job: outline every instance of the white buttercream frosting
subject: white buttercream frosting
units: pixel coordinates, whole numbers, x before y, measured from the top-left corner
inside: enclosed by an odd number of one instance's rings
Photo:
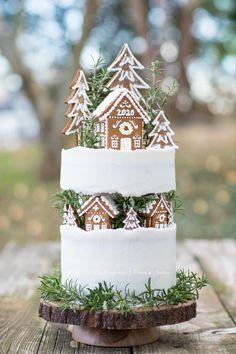
[[[134,290],[138,293],[142,292],[149,277],[152,277],[152,288],[168,288],[175,284],[176,270],[176,227],[174,223],[173,225],[165,229],[145,228],[138,228],[133,230],[117,229],[100,230],[87,232],[77,227],[64,225],[61,226],[61,262],[62,282],[71,279],[79,285],[94,288],[98,282],[105,281],[113,284],[122,290],[129,283],[129,289]]]
[[[99,149],[92,149],[80,147],[62,150],[61,177],[61,189],[71,189],[86,194],[119,193],[125,196],[139,196],[150,193],[161,193],[170,191],[175,189],[175,149],[171,148],[159,150],[150,149],[148,150],[122,151]]]

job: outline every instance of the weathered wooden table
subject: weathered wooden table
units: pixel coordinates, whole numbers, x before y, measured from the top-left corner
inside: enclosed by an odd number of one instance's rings
[[[38,284],[37,276],[50,270],[53,264],[57,262],[59,258],[60,247],[59,243],[49,243],[33,244],[22,246],[12,243],[7,244],[0,254],[0,354],[23,354],[30,353],[57,354],[95,353],[99,354],[108,353],[126,354],[163,353],[236,353],[236,245],[233,240],[212,241],[194,240],[188,240],[177,244],[177,260],[178,268],[183,267],[200,273],[204,272],[207,276],[210,283],[208,287],[202,290],[198,306],[198,316],[191,321],[178,325],[161,327],[161,335],[159,341],[153,344],[138,347],[113,349],[80,345],[73,341],[70,333],[64,326],[47,323],[38,317],[38,307],[39,295],[35,291]]]

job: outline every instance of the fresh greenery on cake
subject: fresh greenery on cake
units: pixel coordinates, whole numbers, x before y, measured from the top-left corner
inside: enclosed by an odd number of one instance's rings
[[[145,285],[145,289],[142,293],[138,294],[134,291],[130,291],[128,285],[122,290],[116,288],[115,285],[104,282],[99,283],[94,289],[87,288],[79,286],[70,280],[62,284],[60,271],[58,269],[53,275],[46,274],[39,277],[41,282],[39,289],[41,294],[41,298],[47,301],[55,301],[59,303],[62,310],[69,308],[75,309],[78,307],[85,310],[118,310],[124,312],[132,311],[138,308],[154,307],[158,307],[164,304],[171,305],[183,304],[185,302],[198,299],[199,295],[199,290],[207,285],[207,280],[203,274],[200,278],[196,273],[179,269],[176,274],[176,285],[173,286],[166,290],[162,289],[153,289],[151,283],[150,277]]]
[[[140,221],[140,226],[144,226],[144,217],[140,211],[146,208],[146,206],[157,198],[157,194],[148,194],[143,196],[137,197],[125,197],[118,193],[111,196],[116,207],[119,212],[118,216],[111,221],[113,229],[123,228],[123,222],[126,216],[127,212],[131,207],[137,212],[139,221]],[[59,210],[61,216],[63,216],[65,209],[65,205],[70,205],[78,212],[85,200],[90,197],[87,195],[83,195],[72,190],[64,190],[59,192],[54,195],[53,207]],[[174,190],[163,194],[168,202],[171,203],[172,207],[174,213],[183,213],[184,210],[182,202],[179,196],[177,196]],[[84,228],[84,216],[80,217],[78,216],[77,220],[80,227]]]

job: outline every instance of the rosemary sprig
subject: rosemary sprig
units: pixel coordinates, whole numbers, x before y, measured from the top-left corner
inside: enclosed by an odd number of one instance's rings
[[[113,198],[113,200],[119,212],[118,216],[113,220],[112,221],[113,228],[121,228],[124,226],[123,221],[125,219],[127,212],[130,208],[131,207],[136,211],[138,215],[138,219],[139,219],[141,223],[140,224],[142,227],[144,224],[144,217],[140,214],[141,210],[145,209],[147,204],[155,199],[155,195],[154,194],[150,194],[139,197],[125,197],[120,194],[116,193]]]
[[[151,62],[151,67],[146,69],[151,72],[151,78],[147,78],[150,88],[146,91],[146,95],[144,97],[146,104],[146,109],[148,114],[152,121],[144,125],[145,130],[144,135],[144,146],[148,146],[149,138],[149,133],[152,131],[153,127],[152,123],[155,118],[160,110],[163,110],[167,103],[172,100],[176,92],[177,84],[174,80],[171,86],[166,85],[166,89],[164,92],[160,86],[161,81],[158,77],[161,71],[164,71],[161,67],[162,62],[158,60]]]
[[[110,91],[106,86],[107,81],[111,75],[108,72],[101,54],[100,54],[97,60],[93,60],[93,65],[90,71],[90,75],[88,79],[88,84],[89,88],[88,95],[91,103],[90,107],[93,112],[103,100]],[[96,118],[91,117],[88,119],[84,120],[82,126],[77,130],[78,136],[78,145],[83,147],[92,148],[97,148],[100,140],[100,136],[96,131]]]
[[[191,300],[199,299],[199,290],[207,285],[207,281],[204,275],[200,277],[195,273],[181,269],[176,272],[176,285],[166,290],[162,289],[152,289],[150,277],[145,285],[145,291],[139,294],[129,290],[127,286],[123,291],[114,287],[114,285],[101,282],[93,289],[82,287],[75,284],[70,280],[62,284],[60,272],[56,271],[53,275],[43,275],[39,277],[41,282],[39,289],[41,293],[41,298],[47,301],[56,301],[60,303],[62,309],[79,307],[88,310],[112,310],[116,309],[125,312],[133,311],[135,308],[154,307],[162,304],[171,305],[176,305]]]
[[[65,190],[58,192],[53,195],[53,202],[52,206],[60,211],[60,215],[63,215],[64,211],[64,206],[68,204],[69,205],[73,206],[76,210],[79,210],[84,202],[85,197],[81,194],[74,192],[76,191],[70,190]]]
[[[84,226],[84,216],[80,217],[78,214],[78,212],[81,208],[84,202],[86,197],[83,195],[72,190],[62,190],[64,191],[57,192],[53,197],[53,202],[52,206],[57,209],[58,209],[61,216],[63,216],[65,212],[65,207],[66,205],[70,205],[73,207],[76,219],[79,227],[83,228]]]
[[[172,208],[174,213],[178,213],[183,214],[184,210],[183,203],[179,196],[177,195],[176,194],[174,190],[171,191],[166,193],[164,193],[165,197],[170,204],[171,202]]]
[[[107,72],[107,67],[104,65],[106,64],[101,54],[98,55],[100,56],[96,59],[98,60],[93,59],[93,64],[90,70],[90,75],[88,79],[88,83],[89,87],[88,96],[91,102],[91,110],[95,110],[98,106],[103,100],[110,91],[110,89],[106,87],[106,84],[111,76],[111,74]]]
[[[96,131],[96,119],[93,117],[90,118],[85,120],[84,119],[82,127],[78,129],[77,134],[78,132],[78,145],[83,147],[92,148],[96,148],[100,138]]]

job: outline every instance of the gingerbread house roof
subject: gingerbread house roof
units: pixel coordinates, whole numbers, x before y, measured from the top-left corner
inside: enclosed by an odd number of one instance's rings
[[[93,115],[101,121],[105,120],[109,115],[116,107],[124,97],[128,99],[139,113],[141,118],[143,119],[146,124],[150,121],[150,118],[142,106],[139,102],[131,92],[125,88],[118,88],[113,91],[107,95],[107,96],[96,109],[93,114]]]
[[[163,195],[159,196],[161,197],[158,197],[153,201],[148,204],[144,210],[142,210],[142,213],[150,216],[151,218],[154,215],[157,210],[161,205],[163,202],[164,207],[170,214],[172,213],[171,208],[171,206]]]
[[[83,204],[81,209],[79,211],[79,216],[81,216],[91,209],[94,205],[94,204],[98,203],[103,210],[112,218],[114,218],[118,213],[118,211],[114,204],[112,200],[109,196],[92,196]]]

